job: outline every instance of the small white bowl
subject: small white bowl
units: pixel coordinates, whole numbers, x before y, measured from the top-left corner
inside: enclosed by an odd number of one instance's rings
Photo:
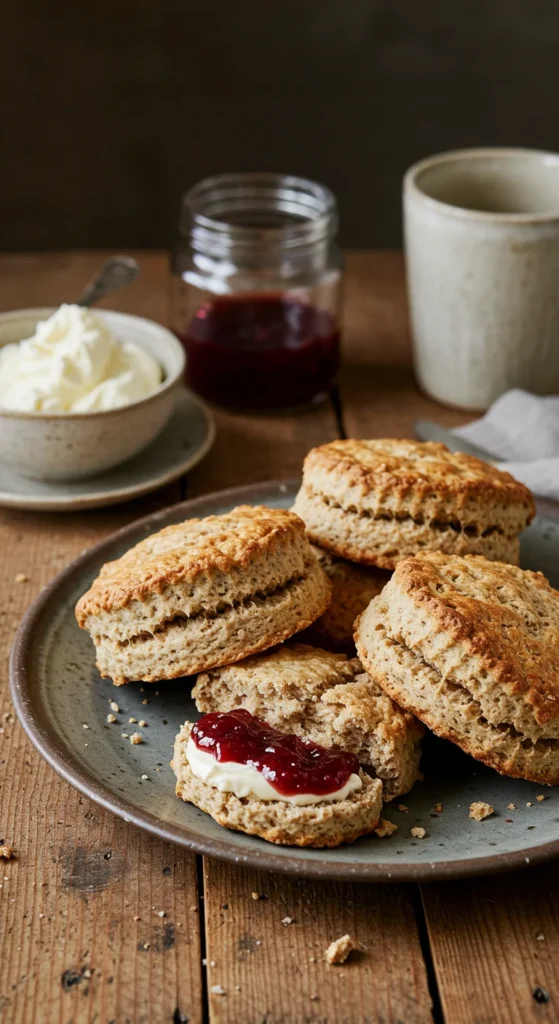
[[[162,367],[163,381],[155,391],[144,399],[114,410],[83,413],[56,414],[19,412],[0,408],[0,461],[28,477],[43,480],[74,480],[95,475],[122,463],[148,446],[166,425],[172,413],[184,374],[185,358],[183,347],[173,333],[155,322],[128,314],[96,309],[94,313],[105,320],[120,341],[131,341],[151,354]],[[52,316],[55,308],[39,308],[0,313],[0,346],[31,336],[38,321]]]

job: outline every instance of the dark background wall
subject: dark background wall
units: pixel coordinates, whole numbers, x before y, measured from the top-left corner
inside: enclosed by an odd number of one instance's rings
[[[3,0],[0,92],[4,109],[0,169],[0,246],[5,249],[107,246],[166,246],[172,237],[180,192],[204,175],[226,170],[275,169],[312,176],[331,186],[340,199],[343,243],[354,247],[397,245],[400,240],[400,178],[407,165],[424,155],[449,148],[481,144],[515,144],[559,149],[558,86],[559,5],[556,0],[203,0],[17,0]]]

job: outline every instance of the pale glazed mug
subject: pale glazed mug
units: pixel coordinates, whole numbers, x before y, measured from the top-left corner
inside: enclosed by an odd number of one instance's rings
[[[404,215],[406,260],[415,367],[420,386],[436,400],[464,409],[485,409],[508,388],[519,387],[540,394],[559,392],[559,155],[527,149],[492,148],[457,151],[428,158],[411,167],[404,177]]]

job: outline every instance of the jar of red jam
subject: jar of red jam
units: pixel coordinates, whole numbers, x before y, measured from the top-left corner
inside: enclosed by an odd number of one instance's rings
[[[183,196],[179,240],[172,257],[173,281],[172,326],[187,350],[187,384],[202,397],[229,408],[261,410],[299,407],[325,398],[338,371],[340,342],[339,323],[341,260],[336,244],[337,214],[335,198],[328,188],[307,179],[268,173],[218,175],[202,181]]]

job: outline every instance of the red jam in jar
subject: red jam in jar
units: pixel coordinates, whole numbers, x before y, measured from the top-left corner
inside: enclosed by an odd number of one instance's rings
[[[338,370],[340,337],[339,332],[329,313],[285,295],[262,295],[254,294],[212,299],[199,308],[181,339],[187,351],[187,381],[194,391],[217,404],[234,408],[265,409],[292,407],[302,405],[327,392]]]
[[[199,749],[214,756],[218,762],[233,762],[254,767],[283,796],[295,796],[299,794],[328,795],[341,789],[348,781],[351,775],[359,773],[359,763],[356,755],[327,749],[309,740],[303,740],[291,734],[282,733],[242,708],[225,713],[213,712],[202,716],[192,729],[191,738]]]

